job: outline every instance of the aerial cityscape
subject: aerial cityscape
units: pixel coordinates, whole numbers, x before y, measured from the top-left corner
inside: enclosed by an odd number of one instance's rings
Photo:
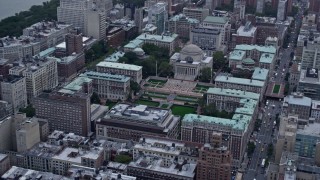
[[[298,180],[320,180],[320,77],[318,73],[320,66],[320,0],[50,0],[46,2],[42,0],[22,4],[12,2],[6,4],[17,4],[15,9],[10,7],[0,16],[0,180]],[[22,10],[27,6],[31,6],[30,10]]]

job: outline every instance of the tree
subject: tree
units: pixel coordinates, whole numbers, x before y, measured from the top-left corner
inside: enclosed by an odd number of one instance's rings
[[[163,61],[163,63],[162,61],[159,67],[159,72],[160,76],[165,77],[171,76],[172,75],[172,71],[173,69],[172,65],[171,65],[167,62]]]
[[[139,89],[141,89],[139,84],[136,82],[131,80],[130,83],[130,88],[134,93],[135,94],[141,90]]]
[[[138,60],[137,54],[133,52],[128,52],[124,54],[124,58],[128,59],[127,60],[127,63],[130,64],[132,64]]]
[[[199,78],[201,82],[210,82],[212,74],[211,69],[212,68],[206,67],[201,70],[201,74],[200,78]]]
[[[120,155],[122,154],[115,156],[114,161],[119,163],[128,164],[131,162],[132,158],[130,156],[126,155]]]
[[[273,150],[274,148],[272,143],[270,143],[269,145],[268,143],[267,156],[270,157],[273,155]]]
[[[101,102],[99,97],[97,93],[93,92],[93,93],[90,100],[91,102],[91,104],[100,104]]]
[[[225,63],[226,65],[226,60],[223,53],[224,52],[218,51],[214,53],[213,56],[213,69],[221,69],[219,68],[224,67]]]
[[[255,145],[253,142],[249,142],[247,146],[247,150],[248,156],[251,156],[252,155],[254,151],[256,146]]]
[[[32,104],[29,104],[27,107],[23,108],[22,107],[19,111],[23,113],[27,113],[26,114],[27,117],[31,117],[35,116],[35,108],[33,108]]]

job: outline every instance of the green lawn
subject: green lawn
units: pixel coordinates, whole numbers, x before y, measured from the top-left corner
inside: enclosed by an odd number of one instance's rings
[[[164,80],[159,80],[153,79],[149,79],[148,82],[151,83],[157,83],[164,84],[168,81]]]
[[[199,100],[196,98],[184,96],[176,96],[175,98],[176,100],[189,101],[197,102]]]
[[[117,105],[117,102],[113,102],[109,101],[108,103],[107,101],[105,105],[109,107],[110,110],[116,103]]]
[[[277,85],[274,85],[273,89],[273,93],[278,94],[280,90],[280,85],[276,84]]]
[[[185,114],[194,113],[196,112],[196,109],[192,107],[185,106],[179,105],[174,105],[172,106],[171,107],[172,112],[174,115],[178,115],[182,117],[180,118],[183,118]]]
[[[138,104],[150,106],[157,107],[159,106],[159,103],[157,102],[145,100],[139,100],[135,102]]]
[[[169,104],[163,104],[162,103],[161,108],[168,108],[169,106]]]

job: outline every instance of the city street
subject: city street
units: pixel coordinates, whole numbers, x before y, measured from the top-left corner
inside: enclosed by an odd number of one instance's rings
[[[282,101],[275,99],[269,99],[265,101],[265,104],[261,104],[261,109],[264,109],[260,112],[263,114],[262,123],[260,128],[256,135],[255,143],[256,147],[250,159],[246,170],[244,176],[244,180],[262,180],[266,179],[265,172],[266,168],[268,164],[264,165],[266,166],[261,168],[262,160],[267,158],[267,154],[268,144],[272,143],[274,146],[276,142],[277,128],[274,128],[274,123],[276,120],[276,114],[280,114],[281,112]],[[304,10],[299,7],[299,11],[296,17],[295,16],[294,28],[292,28],[292,33],[290,34],[289,43],[288,47],[284,49],[282,47],[279,54],[279,64],[274,67],[276,67],[274,71],[270,73],[270,81],[286,84],[285,79],[286,75],[289,71],[289,64],[292,59],[292,55],[290,54],[294,52],[294,48],[298,35],[298,29],[301,27],[302,17]],[[272,157],[269,161],[273,161]]]

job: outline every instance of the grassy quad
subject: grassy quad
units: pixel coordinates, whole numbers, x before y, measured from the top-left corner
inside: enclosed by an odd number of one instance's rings
[[[172,112],[174,115],[178,115],[182,117],[180,118],[183,118],[185,114],[194,113],[196,112],[196,109],[193,107],[178,105],[172,105],[171,108]]]
[[[197,83],[197,85],[193,90],[193,92],[199,93],[203,93],[207,91],[210,87],[206,86],[198,85]]]
[[[157,102],[146,100],[140,100],[136,101],[136,104],[147,105],[147,106],[158,107],[159,106],[159,102]]]
[[[278,94],[280,90],[280,88],[281,86],[277,84],[275,85],[274,85],[273,89],[273,93],[276,94]]]

